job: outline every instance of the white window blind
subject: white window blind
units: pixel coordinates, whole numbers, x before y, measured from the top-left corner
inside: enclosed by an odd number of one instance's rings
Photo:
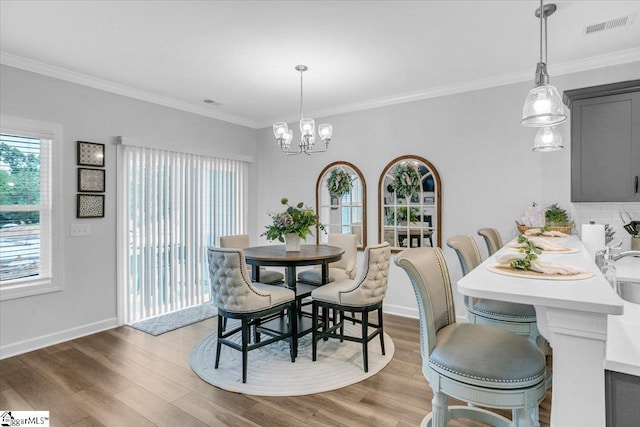
[[[208,301],[210,293],[206,250],[207,246],[215,245],[221,235],[245,233],[247,218],[248,162],[223,159],[125,145],[121,147],[124,151],[123,185],[126,195],[121,201],[126,200],[127,235],[126,274],[126,315],[124,320],[128,323]]]
[[[0,296],[2,300],[60,290],[62,286],[61,273],[61,253],[53,249],[60,246],[59,236],[53,224],[59,224],[60,216],[55,194],[59,191],[60,167],[59,168],[61,130],[59,126],[6,116],[2,116],[2,130],[0,134]]]

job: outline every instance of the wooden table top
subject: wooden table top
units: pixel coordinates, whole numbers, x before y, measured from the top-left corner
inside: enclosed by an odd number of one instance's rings
[[[280,262],[284,265],[291,263],[297,264],[307,262],[328,260],[331,262],[339,260],[344,253],[344,249],[339,247],[324,245],[301,245],[301,251],[285,251],[285,245],[270,245],[266,246],[249,247],[243,250],[248,263],[252,261],[263,262]]]

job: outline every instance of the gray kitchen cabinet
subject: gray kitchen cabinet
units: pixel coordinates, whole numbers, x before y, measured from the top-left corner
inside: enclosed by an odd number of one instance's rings
[[[606,415],[606,427],[637,427],[640,423],[640,408],[638,405],[640,402],[640,377],[630,375],[622,373],[605,370],[605,377]]]
[[[571,110],[571,202],[640,202],[640,112],[640,80],[625,82],[573,90],[564,92],[564,100]]]

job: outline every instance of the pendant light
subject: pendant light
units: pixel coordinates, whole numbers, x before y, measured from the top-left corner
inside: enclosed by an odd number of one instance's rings
[[[535,76],[535,87],[529,91],[524,104],[521,124],[530,127],[538,127],[551,126],[565,121],[567,117],[564,112],[563,104],[560,96],[557,90],[554,86],[549,84],[549,76],[547,72],[547,17],[553,14],[556,10],[556,4],[550,4],[544,5],[542,0],[540,0],[540,7],[536,10],[535,15],[540,19],[540,60],[537,65]]]
[[[300,72],[300,118],[299,125],[301,133],[301,137],[297,150],[291,150],[291,143],[293,139],[293,130],[288,128],[287,122],[277,122],[273,124],[273,130],[274,136],[281,150],[288,155],[295,155],[303,153],[308,154],[323,152],[327,151],[329,143],[331,139],[333,128],[331,124],[320,124],[318,127],[318,134],[324,146],[321,148],[315,148],[315,141],[316,137],[315,130],[315,123],[314,119],[304,117],[303,110],[303,73],[309,69],[304,65],[299,65],[294,68]]]

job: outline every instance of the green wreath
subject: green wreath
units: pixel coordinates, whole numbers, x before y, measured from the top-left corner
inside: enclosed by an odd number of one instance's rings
[[[353,186],[353,180],[350,174],[343,169],[339,167],[332,169],[329,178],[327,182],[327,188],[331,196],[341,198],[345,194],[350,192]]]
[[[401,163],[396,166],[394,170],[394,176],[390,185],[395,191],[397,198],[406,198],[420,191],[421,185],[421,175],[416,165],[410,161],[406,163]]]

